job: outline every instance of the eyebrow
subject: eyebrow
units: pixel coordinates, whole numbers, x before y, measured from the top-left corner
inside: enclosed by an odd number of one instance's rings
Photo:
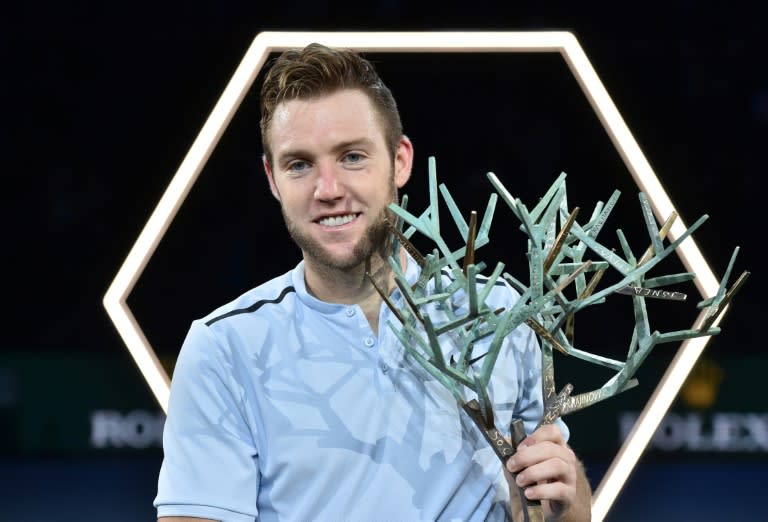
[[[359,147],[363,147],[367,146],[369,147],[373,145],[373,141],[368,138],[360,138],[360,139],[343,142],[336,145],[333,150],[336,152],[347,149]]]

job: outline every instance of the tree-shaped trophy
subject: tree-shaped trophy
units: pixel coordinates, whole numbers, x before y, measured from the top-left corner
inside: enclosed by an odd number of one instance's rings
[[[522,421],[514,420],[508,430],[498,430],[488,389],[492,372],[508,370],[494,367],[506,336],[522,325],[530,327],[539,339],[541,350],[541,379],[545,410],[539,424],[551,423],[561,416],[585,408],[637,385],[634,374],[656,345],[720,333],[720,328],[711,326],[744,283],[750,272],[743,272],[730,289],[726,289],[739,249],[734,250],[716,296],[697,303],[708,310],[701,328],[666,332],[651,331],[646,305],[646,299],[685,301],[686,294],[664,288],[693,280],[697,274],[690,272],[649,276],[650,271],[699,228],[708,216],[702,216],[671,244],[664,243],[676,215],[670,216],[659,228],[645,194],[639,193],[640,207],[650,244],[644,254],[636,257],[621,229],[616,231],[623,257],[597,240],[620,195],[616,190],[606,203],[598,202],[586,224],[577,222],[579,209],[568,210],[565,174],[561,174],[532,210],[512,196],[492,172],[487,175],[495,191],[490,197],[478,229],[477,212],[471,212],[467,223],[445,185],[437,185],[435,158],[429,158],[429,206],[418,216],[407,210],[407,197],[389,207],[398,219],[390,225],[395,241],[389,261],[406,305],[397,308],[382,290],[378,289],[399,322],[389,324],[411,357],[450,391],[504,463],[526,435]],[[604,302],[616,294],[627,294],[633,303],[634,326],[625,361],[608,358],[574,347],[573,329],[575,313]],[[528,285],[505,272],[500,262],[488,276],[481,275],[487,266],[474,258],[477,249],[487,244],[496,203],[499,195],[520,223],[519,228],[527,237]],[[599,388],[572,396],[573,384],[565,384],[558,393],[555,386],[553,350],[608,368],[615,374]],[[440,230],[438,189],[465,244],[454,250],[449,247]],[[493,287],[503,280],[521,295],[510,309],[492,309],[485,301]],[[417,283],[408,284],[397,252],[402,245],[422,268]],[[528,500],[518,488],[524,521],[544,520],[540,503]],[[409,239],[417,231],[434,244],[434,251],[423,256]],[[615,270],[616,281],[598,289],[605,272]],[[442,312],[438,321],[426,308],[437,306]],[[482,353],[475,353],[477,343],[488,339]],[[465,306],[453,307],[458,295]],[[507,227],[508,233],[517,233],[518,227]],[[596,259],[586,259],[588,253]]]

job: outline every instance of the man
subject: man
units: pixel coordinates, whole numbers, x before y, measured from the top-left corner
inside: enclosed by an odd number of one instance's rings
[[[297,268],[252,290],[191,325],[175,368],[164,438],[165,455],[155,502],[161,521],[206,520],[503,520],[508,517],[511,471],[530,499],[540,499],[548,516],[562,520],[589,520],[590,490],[581,466],[566,443],[567,429],[562,422],[532,432],[503,470],[499,460],[451,395],[410,358],[385,323],[394,317],[368,279],[368,273],[396,304],[404,304],[387,261],[391,246],[387,226],[388,206],[412,174],[413,146],[403,133],[395,101],[368,61],[353,52],[332,50],[314,43],[302,50],[285,52],[271,67],[261,91],[264,166],[272,194],[279,201],[288,231],[304,255]],[[524,419],[530,431],[542,414],[539,350],[531,331],[521,327],[509,336],[490,387],[500,426],[508,425],[513,416]],[[518,297],[505,285],[492,290],[494,304],[510,306]],[[410,282],[417,279],[420,267],[402,251],[400,260]]]

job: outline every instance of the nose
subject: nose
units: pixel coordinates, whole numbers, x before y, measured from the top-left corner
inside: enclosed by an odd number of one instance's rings
[[[344,192],[344,186],[340,179],[340,174],[336,165],[332,163],[327,164],[317,164],[318,172],[314,196],[317,200],[330,201],[337,200],[343,196]]]

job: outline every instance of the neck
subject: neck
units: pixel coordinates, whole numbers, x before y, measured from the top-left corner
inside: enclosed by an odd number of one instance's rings
[[[378,334],[378,317],[382,299],[372,284],[367,274],[371,275],[378,287],[388,294],[394,289],[394,276],[388,261],[379,254],[375,252],[368,260],[350,269],[343,270],[318,264],[311,259],[305,257],[305,280],[308,292],[317,298],[326,302],[344,304],[356,304],[360,306],[365,314],[374,332]],[[405,263],[405,253],[401,251],[401,262]]]

